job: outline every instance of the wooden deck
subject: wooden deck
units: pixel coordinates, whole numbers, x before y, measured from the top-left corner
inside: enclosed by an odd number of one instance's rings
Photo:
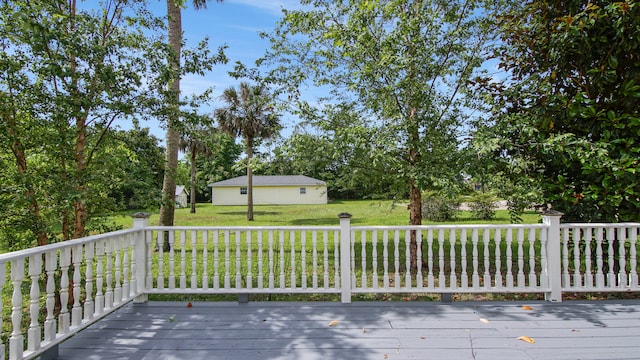
[[[151,359],[155,360],[176,359],[319,359],[325,360],[346,359],[509,359],[640,359],[640,300],[629,301],[567,302],[559,303],[537,302],[471,302],[449,303],[402,302],[312,303],[277,303],[261,302],[239,303],[195,302],[191,308],[182,302],[151,302],[143,304],[129,304],[62,344],[59,350],[59,359]],[[518,340],[522,336],[532,337],[535,343]]]

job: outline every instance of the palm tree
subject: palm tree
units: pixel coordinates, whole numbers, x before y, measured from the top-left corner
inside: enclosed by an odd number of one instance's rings
[[[180,133],[177,126],[180,120],[177,111],[170,111],[167,121],[166,144],[166,159],[163,183],[162,196],[163,200],[160,210],[160,225],[167,226],[173,226],[174,222],[175,206],[174,201],[176,185],[176,178],[178,163],[178,154],[180,137]],[[168,40],[171,51],[171,55],[169,62],[175,75],[168,85],[169,89],[174,97],[170,102],[174,107],[179,103],[180,83],[180,63],[182,36],[181,9],[181,5],[185,1],[175,0],[167,0],[168,30]],[[195,9],[199,9],[206,8],[207,0],[191,0]],[[166,240],[164,248],[168,250],[169,243]],[[221,2],[224,0],[215,0]]]
[[[211,149],[208,145],[207,139],[210,137],[213,129],[203,126],[197,126],[194,128],[186,131],[181,138],[179,144],[180,150],[190,153],[190,213],[196,213],[196,157],[199,155],[207,155],[211,154]]]
[[[274,111],[272,104],[273,97],[260,85],[252,86],[242,81],[237,91],[234,87],[228,87],[220,98],[228,105],[213,112],[221,130],[235,137],[242,137],[246,143],[247,163],[247,195],[248,201],[247,220],[253,221],[253,189],[251,163],[255,139],[269,138],[280,130],[279,117]]]

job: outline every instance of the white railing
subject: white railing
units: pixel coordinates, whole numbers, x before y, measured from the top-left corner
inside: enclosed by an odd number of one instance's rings
[[[10,310],[0,348],[0,360],[7,354],[10,359],[34,358],[45,352],[55,353],[57,344],[130,301],[145,301],[149,294],[340,293],[342,302],[349,303],[353,293],[544,293],[547,300],[561,301],[563,291],[639,291],[637,253],[639,224],[560,224],[560,214],[545,214],[542,224],[516,225],[360,226],[351,226],[349,214],[340,214],[340,226],[252,227],[167,227],[149,226],[147,215],[134,218],[134,228],[0,255],[0,285],[4,285],[2,308]],[[162,249],[166,238],[170,251]],[[419,249],[411,260],[412,248]]]

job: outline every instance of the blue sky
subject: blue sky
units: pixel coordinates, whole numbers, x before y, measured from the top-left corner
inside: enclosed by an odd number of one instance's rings
[[[229,47],[225,52],[229,60],[228,65],[217,65],[212,72],[203,77],[199,76],[187,76],[181,80],[181,89],[184,95],[200,92],[209,87],[214,86],[214,96],[219,96],[226,87],[238,85],[240,80],[236,80],[228,75],[228,71],[232,70],[235,62],[240,61],[248,65],[253,65],[256,59],[262,56],[269,43],[259,37],[259,32],[272,30],[282,14],[281,8],[293,9],[300,6],[298,0],[226,0],[220,4],[214,0],[210,0],[206,9],[196,10],[190,5],[191,1],[187,0],[187,8],[182,10],[182,20],[184,36],[187,41],[187,46],[195,44],[204,38],[209,36],[209,43],[212,51],[225,44]],[[165,132],[155,121],[141,122],[141,126],[150,128],[153,134],[164,141]],[[162,16],[166,15],[166,0],[153,0],[149,5],[152,11],[157,15]],[[285,132],[290,133],[293,126],[293,120],[285,117],[281,119],[285,127]],[[207,106],[202,107],[201,113],[210,113],[222,103],[215,102]]]

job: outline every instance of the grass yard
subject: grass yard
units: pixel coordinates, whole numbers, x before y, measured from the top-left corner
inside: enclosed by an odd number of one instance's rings
[[[405,202],[399,202],[375,200],[341,200],[329,202],[325,205],[260,205],[254,207],[255,222],[246,221],[246,206],[213,206],[208,203],[198,203],[196,214],[189,213],[189,208],[175,210],[175,225],[182,226],[240,226],[244,225],[253,226],[289,226],[312,225],[337,225],[339,222],[337,214],[345,212],[349,213],[353,216],[351,221],[352,225],[404,225],[409,223],[409,212]],[[489,223],[506,224],[510,223],[508,211],[504,210],[498,210],[494,219],[489,221],[474,219],[470,211],[460,211],[457,219],[449,223],[462,224],[485,224]],[[113,221],[124,228],[132,227],[132,218],[127,214],[112,216]],[[539,223],[541,218],[538,213],[532,211],[525,213],[522,217],[523,223]],[[150,225],[158,225],[159,212],[153,212],[150,221]],[[424,221],[423,224],[445,224]]]

